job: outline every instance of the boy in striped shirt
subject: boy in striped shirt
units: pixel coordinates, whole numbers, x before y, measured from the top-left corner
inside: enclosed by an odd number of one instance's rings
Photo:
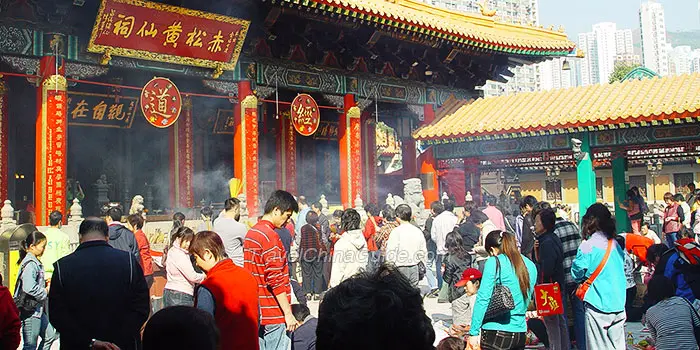
[[[243,245],[244,253],[244,267],[254,276],[258,283],[259,304],[261,313],[261,320],[259,336],[261,350],[286,350],[290,340],[286,335],[286,331],[294,331],[298,325],[290,307],[290,297],[291,291],[286,253],[280,238],[274,229],[282,227],[287,223],[293,212],[299,212],[298,204],[292,195],[285,191],[277,190],[270,197],[265,206],[265,211],[260,221],[248,231]]]

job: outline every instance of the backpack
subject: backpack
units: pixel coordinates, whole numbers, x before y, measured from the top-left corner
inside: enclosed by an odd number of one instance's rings
[[[675,241],[675,248],[678,253],[679,258],[674,265],[683,275],[683,277],[691,289],[694,296],[698,299],[700,299],[700,245],[691,238],[686,238]]]

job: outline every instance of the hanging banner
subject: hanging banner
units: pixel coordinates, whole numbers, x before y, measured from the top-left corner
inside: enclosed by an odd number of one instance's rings
[[[172,125],[177,121],[182,109],[182,98],[178,89],[169,79],[156,77],[151,80],[143,87],[140,99],[141,109],[144,116],[149,123],[154,126],[160,128],[166,128]]]
[[[313,97],[307,94],[299,94],[293,101],[291,105],[291,110],[292,122],[296,131],[303,136],[309,136],[315,133],[319,127],[320,121],[320,112],[317,104]]]
[[[135,0],[103,0],[99,9],[88,47],[89,52],[104,54],[102,63],[106,64],[112,55],[185,65],[199,66],[216,69],[219,74],[224,70],[233,70],[240,54],[250,22],[236,18],[147,1]]]
[[[235,118],[233,109],[229,108],[227,109],[218,109],[213,132],[215,134],[227,134],[234,135]]]
[[[99,127],[116,128],[123,128],[127,129],[131,127],[136,112],[137,98],[100,94],[76,92],[68,92],[67,108],[68,112],[68,126],[75,126]]]
[[[47,219],[53,210],[65,211],[66,195],[66,179],[65,175],[66,163],[67,138],[66,133],[66,92],[56,89],[45,89],[41,92],[45,94],[45,105],[44,110],[45,116],[41,126],[46,137],[43,143],[44,150],[42,152],[41,166],[45,175],[41,177],[46,180],[45,189],[42,198],[45,202],[44,211],[41,216]]]

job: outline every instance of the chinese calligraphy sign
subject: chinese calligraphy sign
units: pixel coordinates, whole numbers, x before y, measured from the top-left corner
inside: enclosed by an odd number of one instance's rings
[[[99,10],[88,47],[89,52],[102,53],[106,56],[115,55],[187,65],[230,70],[234,69],[242,48],[250,22],[245,20],[142,0],[103,0]]]
[[[178,89],[169,79],[156,77],[152,79],[143,87],[140,99],[141,109],[144,116],[149,123],[154,126],[160,128],[166,128],[174,124],[177,120],[182,109],[182,98]]]
[[[310,136],[316,132],[320,123],[320,112],[317,104],[313,97],[307,94],[299,94],[293,101],[291,105],[291,115],[294,128],[303,136]]]
[[[554,282],[555,283],[548,283],[540,284],[535,286],[536,302],[537,313],[542,316],[549,316],[563,313],[561,290],[558,283]]]
[[[120,96],[118,98],[113,95],[100,94],[76,92],[68,92],[67,109],[68,126],[75,126],[105,127],[114,128],[130,128],[133,121],[136,110],[137,102],[137,98]]]
[[[46,173],[46,190],[43,198],[45,205],[43,214],[46,219],[53,210],[65,211],[66,195],[65,191],[66,187],[65,179],[67,140],[67,134],[65,112],[66,114],[66,91],[49,90],[46,91],[46,125],[42,126],[47,129],[45,148],[41,165]]]

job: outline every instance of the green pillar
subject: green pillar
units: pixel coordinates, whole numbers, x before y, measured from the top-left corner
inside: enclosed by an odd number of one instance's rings
[[[614,192],[615,214],[618,233],[625,232],[630,232],[631,230],[630,222],[626,211],[620,207],[620,203],[626,200],[626,194],[628,187],[625,174],[627,169],[627,162],[623,154],[613,158],[612,161],[613,188]]]
[[[583,155],[583,159],[577,160],[577,178],[579,202],[579,211],[580,215],[579,222],[580,223],[584,215],[589,207],[596,202],[596,177],[592,162],[592,156],[590,146],[590,137],[588,132],[585,132],[579,135],[581,142],[581,151]]]

